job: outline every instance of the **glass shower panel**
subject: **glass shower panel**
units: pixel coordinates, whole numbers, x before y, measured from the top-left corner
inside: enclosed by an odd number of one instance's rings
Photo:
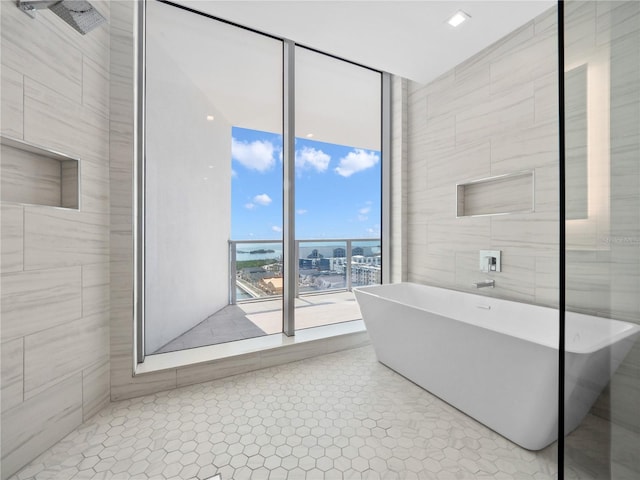
[[[564,450],[564,478],[597,479],[640,479],[640,344],[638,332],[640,323],[640,1],[568,1],[564,3],[565,54],[566,226],[565,443]]]
[[[379,251],[361,247],[356,241],[366,239],[365,243],[380,246],[381,204],[381,73],[301,47],[295,47],[295,183],[295,232],[298,257],[299,280],[295,304],[296,329],[300,329],[360,319],[361,315],[350,288],[354,280],[353,272],[380,268]],[[380,283],[380,279],[371,274],[372,281],[366,283]],[[378,264],[371,267],[367,262]]]
[[[146,1],[146,99],[144,256],[145,353],[152,354],[249,338],[282,331],[282,162],[282,42],[172,5]]]

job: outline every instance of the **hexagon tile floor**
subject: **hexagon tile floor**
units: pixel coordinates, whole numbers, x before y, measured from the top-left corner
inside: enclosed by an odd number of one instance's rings
[[[483,479],[550,479],[556,476],[556,448],[552,446],[540,452],[531,452],[518,447],[377,362],[372,347],[363,347],[214,381],[111,404],[15,475],[12,480],[41,479],[207,479],[217,474],[224,480],[261,479]]]

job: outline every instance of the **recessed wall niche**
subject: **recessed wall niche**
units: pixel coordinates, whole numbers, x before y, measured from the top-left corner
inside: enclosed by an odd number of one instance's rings
[[[457,204],[456,217],[508,214],[506,213],[528,213],[534,211],[534,171],[523,171],[479,179],[457,184],[456,200]]]
[[[1,140],[1,160],[0,164],[1,176],[1,201],[35,205],[40,205],[79,210],[79,160],[59,152],[2,135]]]

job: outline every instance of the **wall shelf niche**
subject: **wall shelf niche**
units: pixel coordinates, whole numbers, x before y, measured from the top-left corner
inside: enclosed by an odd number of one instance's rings
[[[33,205],[41,205],[67,209],[79,210],[79,182],[80,176],[78,159],[56,151],[2,135],[1,140],[1,161],[0,165],[1,175],[1,201]]]
[[[491,215],[501,215],[513,213],[530,213],[534,211],[535,200],[534,191],[534,171],[522,171],[474,180],[456,185],[457,190],[456,195],[457,209],[456,214],[457,218],[464,217],[484,216]]]

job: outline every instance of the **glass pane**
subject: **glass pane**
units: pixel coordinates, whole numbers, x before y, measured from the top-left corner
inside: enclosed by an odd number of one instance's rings
[[[299,259],[298,270],[299,277],[298,294],[317,293],[327,293],[333,290],[345,290],[347,286],[346,263],[346,242],[325,242],[317,241],[307,242],[299,241],[298,246]]]
[[[352,285],[353,287],[369,285],[380,284],[382,279],[381,274],[381,266],[382,262],[381,253],[381,242],[377,239],[370,241],[356,241],[352,242],[352,258],[351,267]]]
[[[276,262],[282,239],[282,168],[280,158],[282,146],[282,42],[158,2],[148,2],[146,23],[145,292],[145,351],[149,354],[243,339],[268,333],[261,325],[269,324],[269,334],[278,325],[277,331],[281,331],[281,291],[277,288],[279,269],[264,259]],[[234,266],[259,270],[246,278],[262,277],[253,287],[245,286],[246,279],[230,270]],[[248,310],[242,307],[245,296],[268,301]],[[263,244],[237,245],[229,240],[263,240]]]
[[[603,1],[567,1],[565,5],[565,70],[566,154],[567,242],[565,388],[565,478],[598,479],[638,479],[640,475],[640,346],[639,340],[640,308],[640,3],[636,1],[617,2]]]
[[[296,328],[299,329],[360,319],[361,315],[350,288],[368,282],[380,283],[379,275],[365,276],[365,270],[380,268],[380,260],[368,245],[380,246],[381,202],[381,74],[304,48],[296,47],[295,54],[296,89],[295,94],[296,114],[295,191],[295,228],[299,267],[298,295],[296,299]],[[355,271],[359,283],[353,283]],[[365,262],[378,262],[374,267]]]

